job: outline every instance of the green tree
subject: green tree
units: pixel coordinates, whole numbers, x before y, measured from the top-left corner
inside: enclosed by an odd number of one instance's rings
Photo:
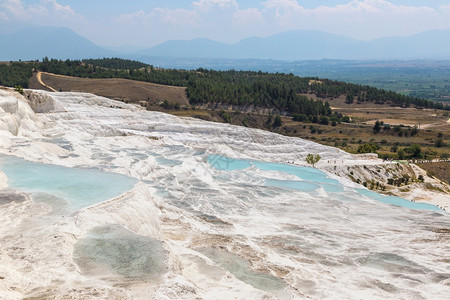
[[[397,151],[397,158],[400,160],[405,159],[406,155],[404,150],[401,149]]]
[[[314,155],[310,153],[309,153],[306,158],[307,159],[305,159],[307,163],[312,165],[313,168],[315,165],[321,158],[319,154],[315,155]]]
[[[381,126],[383,123],[377,120],[375,123],[375,124],[373,128],[374,133],[376,134],[380,132],[381,128]]]
[[[280,115],[276,115],[274,119],[273,125],[273,129],[274,128],[282,126],[282,121]]]
[[[354,100],[354,96],[351,94],[347,94],[346,99],[345,103],[346,102],[348,104],[352,104]]]
[[[412,145],[404,149],[405,152],[408,153],[411,158],[422,158],[423,156],[421,148],[422,147],[418,144],[412,144]]]
[[[435,142],[435,147],[445,147],[446,145],[442,138],[438,138]]]
[[[376,153],[377,149],[378,151],[380,147],[377,144],[373,143],[366,143],[359,146],[357,150],[358,153]]]
[[[15,86],[14,90],[19,93],[23,95],[23,90],[22,86],[18,85],[15,85]]]
[[[321,116],[320,120],[320,124],[327,125],[328,125],[329,121],[329,118],[325,116]]]

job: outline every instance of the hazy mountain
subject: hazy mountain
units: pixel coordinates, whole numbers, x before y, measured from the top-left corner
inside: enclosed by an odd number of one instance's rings
[[[410,59],[450,59],[450,29],[446,30],[433,30],[424,32],[410,36],[404,37],[393,37],[383,38],[367,42],[368,47],[366,51],[367,57],[376,59],[383,58]]]
[[[148,49],[137,52],[136,55],[142,56],[165,57],[180,58],[178,57],[199,58],[254,59],[270,59],[289,60],[333,58],[337,53],[340,59],[343,52],[346,58],[352,58],[352,56],[347,50],[349,46],[357,46],[364,42],[319,31],[292,31],[281,33],[264,38],[256,37],[247,38],[233,45],[228,45],[210,40],[211,39],[178,40],[168,41]]]
[[[128,54],[135,53],[147,48],[148,47],[136,46],[125,45],[121,46],[102,46],[103,48],[114,52],[120,54]]]
[[[197,38],[199,39],[187,40],[174,40],[168,41],[148,49],[143,50],[135,53],[136,55],[143,56],[179,57],[202,58],[215,58],[228,57],[232,47],[228,45],[203,38]]]
[[[259,38],[255,37],[245,39],[232,46],[233,50],[234,58],[248,58],[265,59],[288,60],[313,59],[348,58],[352,58],[353,54],[363,42],[349,38],[335,35],[319,31],[292,31],[281,33],[264,38]]]
[[[14,33],[9,30],[0,31],[0,60],[19,60],[40,59],[44,57],[63,59],[69,58],[74,59],[118,56],[146,61],[156,58],[175,59],[224,59],[232,60],[244,59],[296,61],[305,60],[338,59],[450,59],[450,29],[429,31],[406,37],[391,37],[368,41],[362,41],[320,31],[304,30],[285,32],[262,38],[258,37],[246,38],[235,44],[229,45],[202,38],[190,40],[172,40],[144,50],[133,51],[133,47],[124,46],[107,49],[98,46],[67,28],[47,27],[36,27],[23,29]]]
[[[0,61],[41,59],[46,56],[50,58],[65,59],[69,58],[73,59],[88,58],[94,58],[115,55],[115,52],[101,48],[90,41],[67,28],[53,27],[35,27],[23,29],[14,33],[0,34]]]
[[[136,53],[140,56],[183,58],[251,59],[297,60],[330,59],[412,59],[416,58],[423,59],[450,59],[450,30],[433,30],[406,37],[391,37],[368,41],[362,41],[319,31],[305,31],[301,30],[276,34],[265,38],[255,37],[244,39],[233,45],[227,45],[207,39],[199,39],[183,41],[170,41]]]

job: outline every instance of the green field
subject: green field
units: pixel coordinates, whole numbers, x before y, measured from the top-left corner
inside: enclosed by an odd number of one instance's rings
[[[432,68],[434,67],[422,68],[405,68],[400,68],[388,67],[386,68],[352,68],[347,71],[343,71],[336,79],[348,82],[373,86],[381,89],[390,90],[406,95],[416,97],[437,101],[450,102],[450,67]]]

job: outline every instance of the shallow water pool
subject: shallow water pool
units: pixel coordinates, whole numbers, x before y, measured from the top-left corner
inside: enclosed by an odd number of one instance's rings
[[[74,252],[74,259],[84,273],[92,275],[101,276],[105,274],[115,273],[123,277],[121,280],[125,279],[132,280],[157,280],[167,271],[167,267],[165,263],[165,254],[162,242],[156,239],[136,234],[117,224],[109,224],[109,225],[94,227],[84,238],[79,240],[75,245]]]
[[[4,172],[8,178],[8,185],[12,188],[34,194],[45,193],[61,198],[68,202],[69,210],[77,210],[116,197],[132,188],[137,183],[137,179],[118,174],[87,169],[70,168],[54,165],[32,162],[19,158],[11,156],[0,156],[0,170]]]
[[[218,155],[208,155],[207,162],[216,169],[226,171],[230,171],[243,170],[251,167],[265,171],[277,171],[298,177],[302,181],[271,179],[265,179],[265,185],[307,192],[311,192],[321,188],[328,193],[335,194],[337,200],[349,195],[355,192],[368,198],[388,204],[404,207],[411,209],[438,211],[443,211],[435,205],[413,202],[399,197],[382,195],[372,191],[363,189],[352,189],[344,190],[344,186],[338,181],[329,177],[323,172],[317,169],[306,167],[302,167],[278,163],[273,163],[241,159],[234,159]]]

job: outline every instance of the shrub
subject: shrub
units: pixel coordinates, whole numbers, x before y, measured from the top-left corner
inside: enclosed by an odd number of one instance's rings
[[[308,116],[304,114],[294,114],[293,117],[293,121],[302,122],[308,122],[309,120]]]
[[[442,138],[438,138],[435,142],[435,147],[445,147],[446,145]]]
[[[375,134],[379,133],[381,129],[381,125],[384,123],[377,120],[375,123],[374,128],[373,126],[373,131]]]
[[[274,119],[273,128],[274,128],[282,126],[282,122],[281,117],[280,115],[276,115]]]
[[[422,158],[423,156],[421,148],[422,147],[418,144],[412,144],[412,145],[404,149],[405,152],[408,153],[411,158]]]
[[[377,150],[379,150],[379,146],[377,144],[373,143],[367,143],[359,146],[357,150],[358,153],[376,153]]]
[[[166,100],[165,99],[161,105],[161,107],[162,107],[166,109],[173,109],[174,107],[175,106],[171,103],[170,103]]]
[[[329,124],[329,120],[328,117],[324,116],[321,116],[320,120],[320,124],[327,125]]]
[[[400,161],[401,160],[405,159],[406,155],[404,150],[401,149],[397,151],[397,157]]]
[[[19,93],[23,95],[23,87],[19,85],[15,85],[15,86],[14,90]]]
[[[226,112],[224,110],[220,110],[219,115],[225,122],[230,123],[231,123],[232,120],[230,115]]]
[[[314,168],[315,163],[316,163],[321,159],[320,155],[316,154],[318,155],[314,155],[310,153],[309,153],[306,158],[306,162],[309,164],[311,164]]]

